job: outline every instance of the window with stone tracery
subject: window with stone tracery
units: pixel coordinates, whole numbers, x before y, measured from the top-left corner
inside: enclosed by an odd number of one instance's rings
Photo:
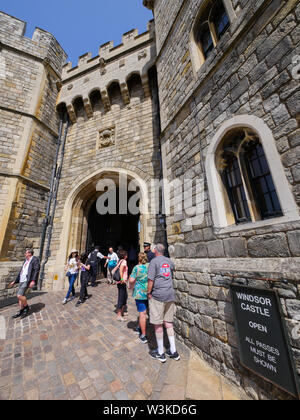
[[[224,34],[230,26],[230,21],[222,0],[215,0],[208,3],[205,10],[201,16],[195,28],[195,38],[203,55],[204,60],[206,60]]]
[[[231,23],[235,17],[231,2],[231,0],[208,0],[203,2],[200,10],[192,29],[190,41],[190,50],[194,69],[196,72],[209,57],[221,39],[229,28]]]
[[[230,132],[222,142],[217,153],[217,164],[224,186],[224,190],[227,195],[226,200],[230,205],[232,214],[237,224],[241,223],[267,219],[283,215],[276,190],[263,147],[257,135],[246,128],[241,128]]]

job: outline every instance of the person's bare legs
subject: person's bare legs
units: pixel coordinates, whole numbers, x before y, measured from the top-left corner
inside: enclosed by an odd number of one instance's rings
[[[158,324],[160,325],[155,325],[155,334],[158,347],[158,352],[161,356],[164,352],[163,343],[163,324]]]
[[[17,296],[17,297],[19,301],[19,306],[20,310],[24,309],[27,305],[27,300],[25,296]]]
[[[146,324],[147,318],[146,311],[142,312],[140,312],[139,315],[139,327],[140,325],[142,335],[146,336]]]
[[[124,319],[123,315],[124,311],[124,307],[125,309],[124,305],[121,309],[117,309],[117,320],[119,320],[123,321]]]

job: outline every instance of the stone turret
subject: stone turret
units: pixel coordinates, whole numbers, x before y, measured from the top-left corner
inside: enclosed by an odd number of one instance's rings
[[[9,261],[13,271],[13,265],[10,261],[16,261],[17,267],[23,258],[24,248],[31,245],[38,252],[41,233],[41,226],[45,211],[50,184],[50,180],[58,133],[58,122],[55,108],[62,69],[66,59],[66,54],[52,34],[37,27],[31,39],[25,36],[26,23],[5,13],[0,12],[0,116],[1,120],[0,139],[0,188],[1,192],[0,205],[0,257],[1,261]],[[4,294],[3,289],[5,282],[11,279],[10,269],[2,271],[0,262],[0,274],[5,273],[0,280],[0,295]]]
[[[113,83],[117,83],[121,92],[123,103],[127,106],[130,102],[130,97],[127,83],[131,76],[136,75],[140,77],[143,90],[145,96],[149,96],[148,69],[154,65],[156,57],[155,38],[155,30],[154,21],[150,21],[146,32],[139,34],[137,29],[130,30],[122,35],[122,43],[116,46],[110,41],[100,46],[98,56],[92,57],[91,53],[87,53],[79,57],[77,66],[73,68],[71,63],[67,63],[63,68],[62,77],[62,88],[59,97],[58,103],[65,103],[71,121],[76,123],[76,112],[74,105],[78,98],[82,98],[85,111],[89,119],[93,114],[90,95],[95,91],[99,91],[105,111],[109,112],[111,108],[109,89]]]

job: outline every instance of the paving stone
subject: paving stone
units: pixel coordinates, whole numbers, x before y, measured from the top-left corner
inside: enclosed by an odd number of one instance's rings
[[[110,384],[110,389],[113,394],[123,389],[123,384],[118,380],[116,380],[111,383]]]
[[[115,399],[113,395],[110,391],[107,391],[101,395],[101,400],[113,400]]]
[[[129,400],[129,397],[127,393],[123,390],[116,392],[115,395],[116,399],[119,400]]]
[[[81,317],[73,316],[71,305],[64,307],[60,304],[62,297],[60,292],[52,292],[47,295],[33,298],[32,303],[44,303],[43,314],[34,329],[30,329],[24,333],[20,330],[9,342],[1,344],[0,363],[1,368],[0,385],[0,394],[2,399],[32,399],[37,400],[82,399],[86,400],[99,399],[110,400],[121,399],[150,399],[155,389],[160,372],[164,372],[162,382],[165,377],[166,367],[149,357],[147,346],[142,346],[137,340],[136,334],[125,324],[121,325],[114,322],[113,305],[108,301],[109,294],[113,292],[113,302],[115,302],[117,290],[101,286],[94,293],[96,299],[85,306],[86,314]],[[130,321],[136,322],[136,308],[134,300],[129,297],[128,308]],[[118,347],[114,347],[110,341],[105,339],[106,329],[111,336],[117,336],[119,331]],[[99,318],[98,308],[105,308],[106,328],[103,327],[101,313]],[[16,308],[5,308],[0,310],[0,314],[6,316]],[[101,327],[101,335],[95,333],[95,328]],[[41,336],[47,345],[40,345]],[[46,326],[44,314],[49,315]],[[20,352],[20,357],[13,357]],[[74,351],[74,343],[78,345]],[[26,369],[26,362],[30,362]],[[22,352],[25,347],[27,352]]]

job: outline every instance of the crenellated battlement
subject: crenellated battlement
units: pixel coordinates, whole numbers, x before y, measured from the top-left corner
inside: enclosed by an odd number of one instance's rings
[[[122,54],[126,54],[130,51],[137,48],[142,45],[154,39],[155,35],[155,27],[154,20],[148,21],[147,31],[141,34],[139,34],[137,29],[133,29],[127,32],[122,35],[122,43],[116,46],[115,47],[113,41],[108,41],[100,46],[98,56],[92,58],[92,54],[89,52],[79,57],[77,66],[73,67],[71,62],[66,63],[63,69],[62,77],[65,79],[80,73],[100,62],[100,66],[104,59],[105,62],[113,60]]]
[[[3,47],[7,46],[8,47],[21,52],[19,53],[27,54],[41,60],[48,59],[51,65],[58,74],[60,74],[62,66],[66,60],[67,56],[63,49],[52,34],[40,28],[36,27],[31,38],[25,36],[26,27],[27,23],[23,21],[0,11],[0,41]]]

